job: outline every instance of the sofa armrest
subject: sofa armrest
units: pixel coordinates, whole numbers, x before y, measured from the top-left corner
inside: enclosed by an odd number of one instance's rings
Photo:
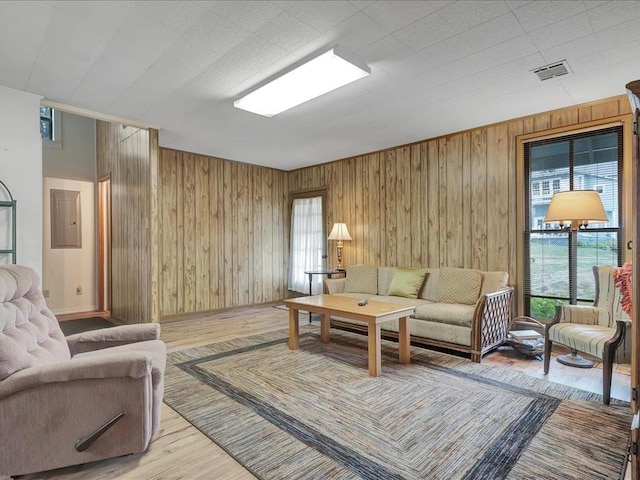
[[[156,323],[144,323],[146,324],[124,325],[90,331],[78,334],[71,335],[66,337],[67,342],[72,356],[76,354],[91,351],[143,341],[160,339],[160,325]]]
[[[325,284],[327,288],[328,293],[331,294],[344,293],[346,282],[346,278],[336,278],[334,279],[325,279]]]
[[[483,353],[492,348],[501,345],[505,341],[508,329],[511,319],[512,297],[514,291],[513,287],[506,287],[496,292],[485,294],[481,296],[476,305],[472,330],[472,360],[479,362]]]
[[[35,367],[27,368],[17,372],[0,382],[0,399],[20,391],[48,384],[70,382],[81,380],[128,377],[133,378],[140,378],[151,375],[152,365],[152,355],[147,352],[126,352],[122,353],[106,353],[99,355],[93,355]]]

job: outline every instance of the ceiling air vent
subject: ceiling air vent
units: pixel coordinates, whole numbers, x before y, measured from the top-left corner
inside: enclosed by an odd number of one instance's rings
[[[559,62],[555,62],[551,64],[537,68],[531,71],[538,76],[541,81],[560,76],[565,75],[571,72],[570,68],[566,60]]]

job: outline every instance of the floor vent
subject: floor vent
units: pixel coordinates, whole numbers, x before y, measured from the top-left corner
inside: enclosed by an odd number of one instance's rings
[[[554,63],[531,70],[539,77],[541,81],[560,76],[565,75],[571,72],[570,68],[566,60],[562,60],[564,61]]]

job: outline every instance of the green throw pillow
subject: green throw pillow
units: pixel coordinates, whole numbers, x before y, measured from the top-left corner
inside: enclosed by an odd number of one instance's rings
[[[390,285],[388,295],[416,299],[424,281],[427,273],[427,269],[397,268]]]

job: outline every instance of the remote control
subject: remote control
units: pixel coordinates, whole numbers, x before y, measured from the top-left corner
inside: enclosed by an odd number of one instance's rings
[[[365,306],[368,302],[368,300],[367,299],[363,299],[358,302],[359,307],[360,306]]]

